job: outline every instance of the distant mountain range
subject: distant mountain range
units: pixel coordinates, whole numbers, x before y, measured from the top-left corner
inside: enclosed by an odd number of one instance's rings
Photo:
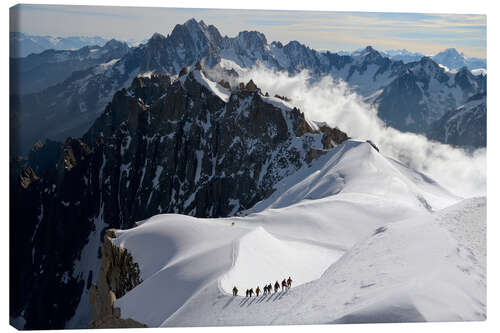
[[[119,59],[129,51],[127,43],[114,40],[107,41],[103,46],[85,46],[77,50],[57,50],[51,49],[35,54],[20,58],[12,58],[10,62],[10,79],[11,93],[23,95],[24,94],[38,92],[48,87],[63,81],[69,77],[73,72],[86,69],[95,65],[108,63]]]
[[[33,94],[19,95],[11,100],[17,125],[23,127],[17,140],[19,151],[26,152],[36,140],[46,138],[63,140],[68,136],[76,137],[82,135],[102,112],[116,91],[128,87],[136,76],[156,74],[178,75],[182,68],[200,62],[207,68],[217,69],[221,76],[238,77],[238,69],[251,67],[257,63],[261,63],[273,69],[286,71],[293,75],[305,69],[310,71],[315,78],[327,75],[344,80],[368,102],[378,107],[380,117],[389,125],[400,130],[424,133],[449,110],[453,110],[463,104],[472,96],[486,91],[486,75],[473,75],[466,67],[456,71],[447,70],[428,57],[423,57],[418,61],[407,63],[390,59],[371,47],[346,55],[316,51],[294,40],[285,45],[279,42],[268,43],[264,34],[256,31],[242,31],[235,37],[222,36],[216,27],[192,19],[182,24],[178,24],[167,37],[156,32],[147,43],[123,51],[121,58],[101,58],[101,63],[68,74],[66,79]]]
[[[16,58],[28,56],[29,54],[42,52],[49,49],[58,50],[76,50],[86,46],[103,46],[108,40],[101,37],[87,37],[83,36],[67,37],[37,36],[16,32],[10,32],[10,57]],[[472,57],[468,58],[464,54],[459,52],[454,48],[449,48],[430,57],[439,64],[445,66],[449,69],[459,69],[465,66],[470,70],[481,69],[486,69],[486,59]],[[406,63],[418,61],[426,54],[418,52],[411,52],[405,49],[392,49],[379,52],[384,56],[394,60],[400,60]],[[148,39],[141,40],[129,39],[124,41],[131,47],[135,47],[148,42]],[[350,55],[363,49],[359,49],[355,51],[340,51],[334,52],[340,55]],[[329,51],[324,50],[319,53],[325,53]]]
[[[108,40],[98,36],[90,37],[79,36],[73,37],[64,37],[38,36],[30,35],[18,32],[10,32],[10,57],[15,58],[24,57],[34,53],[40,53],[48,49],[61,50],[74,50],[79,49],[85,46],[103,46]]]
[[[486,70],[486,59],[478,58],[467,58],[464,54],[459,52],[454,48],[448,48],[443,51],[438,53],[435,55],[427,55],[432,59],[437,63],[444,66],[450,70],[458,70],[465,66],[470,70]],[[383,56],[392,59],[390,60],[400,61],[407,63],[419,61],[422,57],[426,56],[425,54],[418,52],[411,52],[405,49],[390,49],[392,50],[379,51]],[[348,52],[350,51],[339,51],[338,54],[343,55],[350,55],[357,52],[359,52],[363,49],[357,49],[359,50]]]
[[[469,70],[482,69],[486,69],[486,59],[476,58],[468,58],[463,53],[459,53],[455,48],[449,48],[432,56],[430,56],[435,62],[446,67],[451,70],[458,70],[466,66]],[[424,54],[416,52],[417,53],[410,52],[404,49],[400,50],[388,50],[381,52],[384,55],[394,60],[400,60],[406,63],[417,61],[421,59],[424,55]]]
[[[386,50],[381,52],[381,54],[393,60],[399,60],[404,62],[405,63],[413,62],[418,61],[425,55],[421,53],[408,51],[405,49],[399,49],[395,50]]]
[[[18,32],[10,32],[10,58],[19,58],[28,56],[31,54],[38,54],[47,50],[59,50],[72,51],[80,49],[86,46],[104,46],[110,39],[103,38],[98,36],[91,37],[83,36],[60,37],[31,35]],[[119,40],[126,43],[129,47],[134,47],[147,42],[147,39],[144,40],[129,39],[125,40]]]
[[[486,69],[486,59],[476,58],[470,58],[466,57],[463,53],[459,53],[455,48],[449,48],[433,56],[432,59],[438,63],[447,67],[450,69],[459,69],[466,66],[469,70],[478,69]]]

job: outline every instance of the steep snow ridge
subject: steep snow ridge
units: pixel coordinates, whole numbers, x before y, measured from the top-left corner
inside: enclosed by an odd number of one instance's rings
[[[377,197],[392,197],[403,205],[416,206],[425,198],[433,208],[440,209],[456,202],[459,198],[448,192],[426,176],[410,169],[398,162],[385,157],[376,151],[366,142],[355,140],[349,140],[345,143],[337,147],[322,157],[310,167],[306,167],[284,180],[276,186],[277,191],[267,199],[257,204],[246,212],[251,213],[261,211],[267,208],[277,208],[286,207],[305,200],[311,200],[325,198],[337,194],[343,196],[351,194],[367,194]],[[335,195],[335,199],[340,197]]]
[[[193,73],[194,77],[197,81],[198,82],[207,88],[225,102],[227,103],[231,94],[231,92],[227,89],[216,83],[212,81],[205,76],[202,71],[198,70],[195,70],[191,73]]]
[[[279,98],[275,97],[270,97],[262,96],[261,98],[266,102],[269,104],[271,104],[285,111],[290,111],[293,107],[291,104]]]
[[[474,295],[474,289],[484,281],[481,260],[471,259],[471,242],[465,235],[468,230],[459,226],[479,216],[476,225],[483,223],[477,210],[484,209],[485,205],[467,205],[431,213],[430,209],[436,210],[461,200],[447,192],[427,177],[381,155],[365,142],[349,140],[276,185],[276,193],[247,212],[248,216],[219,219],[201,219],[175,214],[159,215],[138,223],[139,227],[118,232],[114,244],[127,248],[139,265],[143,282],[116,302],[124,318],[130,317],[151,326],[188,326],[294,323],[323,323],[373,320],[377,310],[385,320],[461,320],[481,319],[484,314],[484,298],[481,290]],[[289,277],[294,280],[292,290],[263,298],[244,299],[228,296],[235,284],[242,295],[245,289]],[[478,230],[472,239],[480,243],[483,229]],[[448,232],[452,225],[458,231]]]

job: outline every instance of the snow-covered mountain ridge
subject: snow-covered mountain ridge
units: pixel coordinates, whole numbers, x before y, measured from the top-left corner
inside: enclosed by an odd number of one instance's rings
[[[458,70],[464,67],[466,67],[473,72],[479,70],[486,70],[486,59],[471,57],[466,57],[463,53],[459,53],[455,48],[448,48],[434,55],[427,55],[430,57],[437,63],[446,67],[452,70]],[[400,60],[407,63],[418,61],[426,55],[418,52],[411,52],[405,49],[399,50],[387,50],[380,52],[385,56],[389,57],[393,60]]]
[[[304,168],[277,184],[278,192],[243,216],[220,219],[198,219],[181,215],[159,215],[138,223],[137,227],[116,232],[115,245],[127,249],[139,265],[143,282],[115,302],[115,306],[120,308],[122,318],[131,318],[150,327],[167,326],[184,326],[298,324],[375,322],[483,320],[485,315],[485,198],[462,200],[441,189],[435,182],[383,156],[366,143],[349,140]],[[245,289],[289,277],[295,280],[290,291],[254,298],[229,296],[235,284],[242,294]]]

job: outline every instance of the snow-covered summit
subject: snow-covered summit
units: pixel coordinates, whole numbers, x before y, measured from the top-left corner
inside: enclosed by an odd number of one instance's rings
[[[447,67],[451,69],[459,69],[463,67],[466,67],[471,70],[481,68],[486,68],[486,60],[484,59],[471,57],[471,58],[465,56],[463,52],[459,52],[454,48],[450,48],[438,53],[432,57],[434,61]]]

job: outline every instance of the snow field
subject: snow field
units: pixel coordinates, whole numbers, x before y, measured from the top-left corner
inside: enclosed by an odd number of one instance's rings
[[[123,318],[133,318],[151,327],[166,326],[182,326],[308,324],[387,321],[391,322],[408,321],[481,320],[485,318],[485,268],[483,259],[485,238],[485,198],[469,199],[452,206],[461,199],[449,193],[430,178],[380,154],[365,142],[349,140],[277,184],[274,194],[246,212],[247,216],[217,219],[202,219],[173,214],[158,215],[139,223],[138,227],[118,232],[114,244],[127,248],[139,265],[143,282],[118,300],[115,305],[120,308]],[[289,276],[294,280],[291,290],[257,298],[233,297],[231,289],[235,284],[243,296],[246,289],[281,280]]]

